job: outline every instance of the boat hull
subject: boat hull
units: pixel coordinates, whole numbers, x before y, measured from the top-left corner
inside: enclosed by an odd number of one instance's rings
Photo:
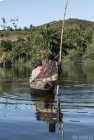
[[[33,93],[50,93],[48,92],[52,93],[53,92],[54,94],[55,84],[54,82],[45,81],[47,82],[40,81],[36,81],[38,82],[34,82],[30,83],[30,88]]]
[[[52,88],[38,89],[36,89],[32,87],[30,87],[32,93],[37,93],[41,94],[46,93],[54,93],[54,87]]]
[[[38,87],[36,88],[32,85],[30,83],[30,88],[32,93],[54,93],[55,86],[53,85],[48,87],[42,88]]]
[[[44,65],[40,72],[34,80],[32,80],[32,75],[29,80],[31,90],[34,92],[37,92],[35,91],[40,92],[54,92],[55,86],[56,81],[58,80],[58,66],[56,62],[54,61],[49,61],[48,63]]]

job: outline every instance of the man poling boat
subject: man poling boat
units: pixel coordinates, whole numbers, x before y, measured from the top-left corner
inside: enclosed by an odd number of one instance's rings
[[[64,19],[62,25],[61,36],[60,49],[56,51],[53,51],[54,49],[51,51],[50,49],[48,56],[48,62],[44,65],[43,66],[41,61],[37,66],[32,72],[29,82],[30,82],[30,88],[32,89],[39,90],[48,91],[46,92],[50,91],[54,91],[53,90],[55,86],[54,84],[58,79],[59,74],[62,72],[61,64],[62,58],[62,45],[63,39],[64,27],[65,19],[66,11],[68,3],[68,0],[67,0],[65,8]]]
[[[53,91],[54,87],[54,83],[57,81],[58,77],[58,67],[56,62],[54,61],[49,60],[45,65],[41,66],[38,65],[37,68],[35,68],[32,72],[32,74],[30,78],[30,87],[33,89],[38,90],[49,91]]]

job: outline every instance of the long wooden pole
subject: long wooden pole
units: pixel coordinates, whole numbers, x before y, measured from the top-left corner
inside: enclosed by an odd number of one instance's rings
[[[69,0],[67,0],[66,3],[65,7],[64,16],[62,24],[61,36],[60,49],[59,62],[61,62],[62,58],[62,49],[63,39],[64,29],[65,19],[67,8]]]

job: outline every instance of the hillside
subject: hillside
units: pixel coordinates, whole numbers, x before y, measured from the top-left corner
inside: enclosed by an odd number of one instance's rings
[[[36,59],[45,59],[47,58],[48,50],[53,51],[54,56],[54,58],[58,52],[59,54],[60,46],[60,39],[62,23],[62,20],[58,20],[60,21],[55,21],[42,25],[35,27],[22,29],[11,30],[1,30],[0,33],[0,65],[24,63],[30,62]],[[75,63],[79,62],[80,63],[84,60],[90,60],[94,61],[94,22],[84,20],[76,19],[67,19],[65,22],[65,27],[63,39],[63,44],[62,53],[63,57],[69,60],[70,60]]]
[[[75,29],[74,28],[82,29],[80,28],[89,28],[94,27],[94,22],[80,19],[75,19],[69,18],[71,19],[67,19],[65,22],[65,29],[71,28]],[[39,26],[40,27],[42,27],[48,24],[49,24],[54,28],[58,30],[61,30],[62,22],[62,20],[58,20],[60,21],[53,21],[49,23]]]
[[[38,29],[38,30],[42,28],[46,25],[48,25],[48,24],[52,26],[52,28],[53,28],[58,31],[61,31],[62,21],[63,20],[58,20],[60,21],[54,21],[38,26],[35,27],[31,29],[26,28],[28,29],[22,29],[24,30],[19,29],[11,31],[5,30],[6,31],[0,30],[0,39],[9,40],[13,41],[17,40],[18,37],[21,36],[24,38],[32,32]],[[85,20],[77,19],[70,19],[72,18],[68,19],[65,21],[65,29],[71,28],[75,29],[76,28],[81,29],[86,28],[90,28],[94,27],[94,22]]]

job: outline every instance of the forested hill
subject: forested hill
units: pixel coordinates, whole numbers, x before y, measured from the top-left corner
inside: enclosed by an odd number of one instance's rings
[[[16,29],[16,30],[11,28],[7,30],[0,30],[0,39],[4,38],[3,39],[9,38],[7,39],[12,40],[13,40],[13,41],[19,37],[20,35],[24,37],[28,35],[26,34],[29,34],[31,30],[32,31],[34,29],[40,29],[49,24],[49,25],[53,26],[51,27],[58,31],[61,31],[62,21],[63,20],[57,20],[59,21],[54,21],[38,26],[33,26],[29,28],[28,29],[25,25],[24,29],[18,28],[20,29]],[[80,19],[75,19],[69,18],[71,19],[67,19],[65,22],[65,29],[69,29],[67,28],[73,29],[77,28],[79,29],[90,28],[94,27],[94,22]]]
[[[75,19],[69,18],[71,19],[66,19],[65,22],[65,26],[66,30],[68,28],[81,28],[79,29],[83,28],[87,28],[94,27],[94,22],[86,20],[79,19]],[[60,28],[61,30],[62,20],[58,20],[60,21],[53,21],[47,24],[49,24],[53,26],[53,27],[59,30]],[[48,25],[46,24],[42,25],[40,26],[43,26]]]
[[[29,62],[38,58],[39,58],[43,59],[47,57],[47,52],[49,49],[54,51],[55,54],[59,49],[60,45],[60,36],[62,24],[62,20],[58,20],[60,21],[55,21],[42,25],[36,27],[34,26],[30,26],[30,28],[25,27],[24,29],[12,29],[9,25],[7,29],[0,30],[0,64],[22,63]],[[94,61],[94,22],[89,21],[85,20],[77,19],[67,19],[65,22],[65,27],[63,39],[63,47],[62,54],[65,58],[70,60],[73,62],[81,62],[84,60],[89,60]]]

